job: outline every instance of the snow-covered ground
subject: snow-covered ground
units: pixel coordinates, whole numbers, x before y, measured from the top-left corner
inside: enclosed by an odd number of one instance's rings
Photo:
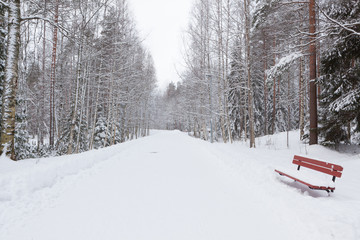
[[[246,143],[223,144],[219,143],[213,144],[196,139],[178,131],[153,131],[151,136],[128,142],[107,148],[70,156],[13,162],[5,158],[0,159],[0,240],[24,239],[45,240],[113,239],[132,240],[152,239],[161,240],[182,240],[279,239],[325,239],[360,239],[360,156],[357,152],[340,153],[318,146],[310,146],[299,143],[297,132],[290,132],[290,148],[286,148],[286,134],[280,134],[269,137],[257,138],[257,149],[249,149]],[[344,167],[343,177],[336,180],[336,191],[329,196],[325,191],[314,191],[279,176],[274,172],[274,168],[297,168],[291,162],[294,154],[307,156],[339,164]]]

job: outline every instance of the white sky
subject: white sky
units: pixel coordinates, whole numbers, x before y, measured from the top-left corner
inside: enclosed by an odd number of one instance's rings
[[[162,89],[166,87],[169,82],[176,82],[180,80],[177,73],[182,71],[184,66],[182,54],[183,43],[182,39],[183,31],[187,29],[189,15],[193,1],[194,0],[129,0],[130,10],[134,13],[134,17],[137,22],[137,27],[142,37],[145,38],[144,44],[150,51],[154,59],[158,82],[158,84]]]

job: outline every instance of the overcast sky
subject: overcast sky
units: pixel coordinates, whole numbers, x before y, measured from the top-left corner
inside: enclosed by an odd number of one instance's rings
[[[188,23],[188,19],[193,0],[129,0],[130,8],[134,15],[141,36],[145,38],[144,44],[150,51],[154,59],[157,76],[159,82],[159,86],[163,88],[171,81],[175,82],[180,81],[176,71],[183,71],[182,49],[183,45],[182,38],[183,31],[186,30]]]

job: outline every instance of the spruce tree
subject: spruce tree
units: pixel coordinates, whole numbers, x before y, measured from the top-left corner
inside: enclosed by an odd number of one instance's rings
[[[332,26],[331,39],[334,44],[326,51],[322,59],[322,76],[319,81],[322,89],[320,105],[321,107],[320,117],[321,129],[321,135],[323,138],[323,143],[330,144],[336,144],[342,142],[350,142],[352,137],[360,134],[360,40],[360,36],[355,35],[339,26]],[[346,1],[333,2],[329,5],[328,16],[337,21],[343,23],[355,22],[360,14],[360,8],[359,4],[353,4],[353,1],[345,0]],[[355,25],[354,31],[360,32],[360,25]]]
[[[232,137],[235,140],[241,139],[244,129],[244,120],[246,97],[245,90],[246,86],[245,77],[245,71],[242,58],[240,41],[236,39],[235,45],[233,49],[232,56],[232,60],[230,63],[230,73],[228,78],[229,84],[228,102],[229,104],[229,115],[231,127],[231,131]]]
[[[101,107],[98,111],[98,114],[95,128],[94,139],[94,148],[97,149],[101,148],[104,146],[105,140],[108,137],[106,133],[107,133],[106,119],[103,114]]]
[[[18,97],[17,102],[17,107],[15,129],[15,149],[16,159],[19,160],[23,160],[21,159],[36,157],[33,153],[34,151],[33,147],[30,143],[30,138],[29,134],[27,130],[27,121],[26,106],[25,101],[22,97]]]

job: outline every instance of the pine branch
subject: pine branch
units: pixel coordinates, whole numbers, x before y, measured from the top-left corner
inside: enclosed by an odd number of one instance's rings
[[[356,31],[346,26],[353,25],[357,25],[360,23],[348,24],[343,24],[337,21],[329,16],[318,6],[320,11],[326,18],[327,19],[331,22],[343,29],[348,31],[353,32],[351,33],[359,36],[360,36],[360,32],[356,32]]]
[[[10,7],[8,3],[2,0],[0,0],[0,4],[4,7],[9,8]]]

